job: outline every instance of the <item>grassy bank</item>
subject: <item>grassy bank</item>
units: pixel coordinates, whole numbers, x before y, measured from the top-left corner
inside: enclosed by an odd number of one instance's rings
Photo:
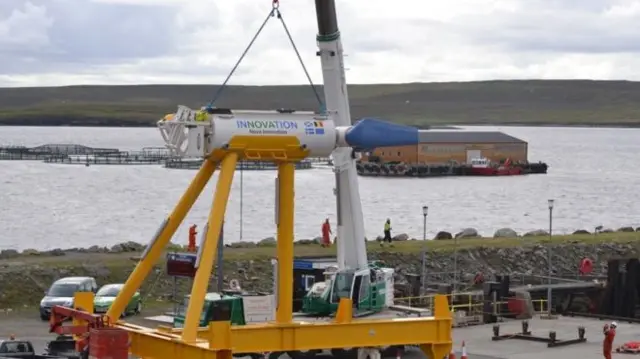
[[[599,126],[640,126],[640,83],[623,81],[543,80],[504,81],[353,85],[349,87],[353,117],[372,116],[421,127],[436,125],[477,124]],[[0,88],[0,125],[41,125],[114,126],[153,126],[163,114],[174,111],[178,104],[198,107],[207,102],[218,86],[192,85],[141,85],[137,86],[79,86],[52,88]],[[220,107],[271,110],[278,108],[294,108],[300,110],[317,110],[318,106],[308,86],[229,86],[216,105]]]
[[[383,261],[388,266],[395,268],[402,279],[405,273],[420,273],[422,266],[422,251],[426,252],[428,273],[452,271],[452,252],[458,247],[458,269],[465,273],[546,273],[545,259],[548,253],[541,247],[549,242],[548,237],[498,238],[466,239],[454,240],[394,242],[394,248],[382,247],[376,242],[368,242],[369,258]],[[0,311],[4,308],[16,308],[37,306],[44,292],[54,280],[67,276],[94,276],[100,285],[125,282],[137,262],[140,252],[88,253],[77,250],[60,252],[56,255],[29,253],[0,261]],[[554,264],[560,273],[576,273],[578,262],[586,256],[594,259],[599,272],[603,273],[608,258],[639,256],[640,232],[617,232],[596,235],[579,235],[553,236],[551,243],[558,246],[552,251],[556,257]],[[246,290],[271,291],[273,268],[270,259],[276,257],[276,249],[272,247],[254,247],[250,248],[226,248],[224,256],[224,280],[227,284],[232,279],[238,279]],[[164,260],[160,260],[141,288],[141,292],[146,301],[167,302],[173,290],[173,279],[165,274]],[[314,244],[295,246],[295,256],[335,256],[335,248],[323,248]],[[179,293],[187,293],[191,281],[179,280]]]
[[[580,244],[587,245],[605,243],[629,243],[640,242],[640,232],[611,232],[613,233],[566,235],[553,235],[550,240],[548,236],[536,236],[512,238],[467,238],[455,240],[431,240],[427,241],[413,240],[394,242],[393,247],[386,245],[382,247],[379,242],[367,241],[367,250],[369,254],[373,254],[391,252],[405,254],[418,254],[423,251],[447,253],[456,250],[471,250],[481,248],[510,248],[529,247],[538,245],[561,245]],[[45,266],[65,266],[83,263],[87,263],[130,266],[138,260],[139,252],[109,253],[92,253],[69,251],[62,255],[50,256],[42,254],[22,254],[16,258],[0,260],[0,264],[37,264]],[[256,246],[248,248],[225,248],[224,255],[225,261],[266,260],[276,257],[276,246]],[[295,245],[295,256],[336,256],[336,247],[326,248],[313,244]],[[183,249],[174,245],[169,251],[179,251]]]

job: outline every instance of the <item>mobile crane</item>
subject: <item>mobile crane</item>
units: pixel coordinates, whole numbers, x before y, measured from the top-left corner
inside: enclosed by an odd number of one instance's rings
[[[418,139],[417,129],[366,118],[351,127],[340,37],[337,24],[334,0],[315,0],[319,32],[317,37],[325,84],[326,113],[283,111],[238,111],[208,107],[198,112],[181,105],[175,114],[159,121],[158,125],[168,147],[177,155],[204,158],[203,164],[174,209],[162,223],[106,315],[114,331],[91,331],[91,342],[100,341],[95,336],[114,336],[118,329],[127,333],[130,340],[129,352],[143,358],[218,358],[229,359],[236,353],[284,353],[353,348],[357,349],[358,358],[380,359],[380,348],[405,345],[416,345],[431,359],[441,359],[451,350],[451,317],[445,296],[435,296],[432,317],[404,318],[353,319],[353,311],[360,303],[360,293],[379,275],[368,267],[364,237],[364,224],[357,183],[355,161],[357,150],[415,143]],[[243,159],[276,162],[278,167],[276,182],[277,266],[277,305],[275,322],[232,326],[228,318],[211,322],[207,328],[199,328],[199,321],[209,282],[232,181],[237,162]],[[338,303],[336,315],[332,321],[294,321],[292,312],[293,282],[294,192],[294,163],[308,156],[333,156],[336,174],[338,206],[338,260],[341,268],[333,280],[331,300]],[[197,254],[196,271],[183,328],[160,328],[156,330],[118,321],[129,300],[152,270],[184,218],[219,165],[220,171],[208,221],[208,229]],[[81,306],[82,298],[76,298],[75,305]]]

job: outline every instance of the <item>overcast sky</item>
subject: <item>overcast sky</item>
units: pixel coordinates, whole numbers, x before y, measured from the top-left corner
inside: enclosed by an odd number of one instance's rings
[[[539,78],[640,79],[640,1],[625,0],[337,0],[338,15],[346,54],[347,78],[350,83],[444,81],[522,78]],[[189,83],[215,84],[221,83],[271,8],[271,0],[0,0],[0,86],[39,86],[83,84]],[[279,23],[274,19],[267,26],[229,84],[280,84],[305,83],[305,77]],[[315,82],[321,82],[320,64],[315,55],[316,24],[313,0],[281,0],[281,10]]]

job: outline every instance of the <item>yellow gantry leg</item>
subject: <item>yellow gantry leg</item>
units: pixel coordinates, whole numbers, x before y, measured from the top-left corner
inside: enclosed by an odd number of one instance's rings
[[[295,164],[291,162],[283,162],[278,164],[278,210],[277,245],[278,267],[277,273],[278,277],[278,304],[276,314],[276,321],[280,324],[288,323],[292,322],[293,316],[293,273],[294,209],[295,193],[294,188]]]
[[[226,155],[221,162],[220,171],[212,206],[208,220],[208,229],[204,243],[200,252],[199,265],[194,280],[185,320],[182,338],[185,342],[195,342],[197,338],[197,334],[202,310],[203,310],[204,300],[208,287],[214,262],[214,257],[217,252],[218,241],[231,188],[233,178],[238,159],[238,154],[233,152]]]
[[[188,213],[215,171],[216,165],[213,161],[206,159],[191,183],[178,202],[173,211],[166,220],[166,224],[159,234],[157,238],[150,246],[147,250],[146,256],[142,258],[127,280],[116,299],[110,307],[107,313],[107,315],[113,323],[119,318],[134,294],[140,287],[142,283],[149,274],[155,264],[160,258],[165,248]]]

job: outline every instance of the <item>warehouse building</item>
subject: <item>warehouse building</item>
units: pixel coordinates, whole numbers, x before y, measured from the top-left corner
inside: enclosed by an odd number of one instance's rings
[[[419,136],[420,144],[416,146],[403,146],[378,148],[371,154],[370,161],[376,158],[382,162],[392,162],[399,161],[411,164],[441,164],[453,161],[460,163],[470,163],[471,159],[484,157],[494,162],[502,161],[508,158],[515,162],[526,162],[528,158],[528,146],[527,142],[501,132],[486,132],[457,130],[453,131],[419,130]]]

